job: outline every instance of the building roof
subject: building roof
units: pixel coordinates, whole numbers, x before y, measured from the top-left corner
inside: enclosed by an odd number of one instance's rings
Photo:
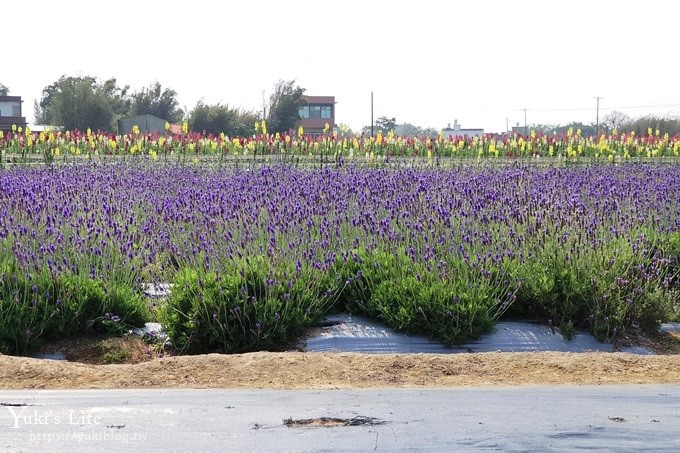
[[[311,104],[335,104],[335,97],[333,96],[313,96],[303,95],[302,98]]]
[[[21,96],[0,96],[0,101],[5,102],[23,102],[21,98]]]
[[[122,118],[120,119],[126,121],[131,120],[146,119],[150,118],[157,119],[161,121],[167,121],[164,119],[151,114],[140,114],[138,115]]]

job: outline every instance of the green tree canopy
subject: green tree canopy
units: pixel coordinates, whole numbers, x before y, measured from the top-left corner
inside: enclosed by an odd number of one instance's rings
[[[242,136],[249,135],[252,130],[252,126],[256,120],[256,115],[252,112],[231,108],[229,106],[220,104],[206,104],[201,101],[199,101],[190,114],[189,122],[192,130],[200,132],[204,132],[216,135],[223,133],[230,136]]]
[[[132,94],[131,99],[131,115],[150,114],[174,123],[181,121],[183,117],[184,113],[179,107],[176,91],[168,88],[162,89],[160,82],[155,83]]]
[[[275,86],[273,92],[270,97],[269,108],[266,117],[268,125],[268,131],[272,133],[281,132],[287,132],[295,129],[298,125],[300,120],[299,111],[300,107],[306,105],[306,101],[301,97],[304,95],[305,89],[295,85],[295,80],[287,81],[279,80]]]
[[[5,85],[1,83],[0,84],[0,96],[7,96],[9,92],[9,88]]]
[[[101,82],[92,76],[78,77],[68,77],[64,75],[59,80],[44,88],[40,103],[36,107],[36,122],[61,126],[69,130],[74,129],[83,130],[88,129],[114,131],[114,120],[126,114],[129,110],[129,100],[126,94],[128,87],[120,88],[114,78]]]
[[[394,130],[395,134],[399,136],[416,137],[426,136],[432,138],[436,138],[439,133],[436,129],[432,128],[423,128],[419,126],[414,125],[410,123],[405,123],[401,124],[397,124]]]
[[[385,134],[390,131],[394,131],[397,126],[396,119],[395,117],[389,118],[385,116],[381,116],[375,121],[373,133],[377,134],[378,130]],[[371,134],[371,126],[364,126],[361,133],[367,134]]]

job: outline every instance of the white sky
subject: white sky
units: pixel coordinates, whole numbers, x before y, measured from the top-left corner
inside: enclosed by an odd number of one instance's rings
[[[293,79],[311,95],[335,95],[337,124],[346,123],[355,130],[370,124],[370,93],[374,92],[374,118],[385,115],[402,122],[439,129],[457,119],[465,129],[481,127],[488,131],[505,131],[506,122],[524,124],[523,108],[527,108],[527,123],[564,123],[574,120],[595,122],[595,96],[601,96],[600,119],[614,108],[636,117],[643,114],[680,115],[680,1],[586,0],[476,0],[458,1],[436,0],[399,1],[357,0],[161,1],[151,0],[81,1],[2,1],[0,8],[0,34],[4,43],[15,42],[13,49],[4,48],[0,63],[0,81],[24,99],[24,115],[33,120],[33,100],[39,99],[43,88],[63,75],[112,77],[136,90],[157,81],[177,91],[181,105],[191,110],[199,99],[257,111],[261,109],[263,90],[268,94],[278,79]]]

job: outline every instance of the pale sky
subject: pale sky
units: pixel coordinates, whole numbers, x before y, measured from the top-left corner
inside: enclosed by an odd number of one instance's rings
[[[471,0],[465,1],[423,0],[411,1],[343,0],[175,1],[169,0],[63,1],[3,1],[0,7],[0,32],[4,43],[15,43],[12,48],[4,47],[0,63],[0,81],[24,99],[24,115],[32,122],[34,100],[40,98],[42,89],[64,75],[80,76],[91,75],[103,80],[113,77],[135,91],[156,81],[176,91],[181,105],[190,110],[201,97],[205,103],[221,103],[256,111],[261,110],[263,90],[267,96],[278,79],[293,79],[311,95],[336,96],[336,123],[347,123],[354,131],[371,122],[370,97],[374,92],[374,117],[385,116],[424,127],[442,128],[457,119],[463,128],[483,128],[488,132],[505,131],[506,123],[523,125],[525,107],[528,123],[595,122],[596,96],[600,96],[600,119],[614,108],[635,117],[646,114],[680,115],[680,1],[580,0]]]

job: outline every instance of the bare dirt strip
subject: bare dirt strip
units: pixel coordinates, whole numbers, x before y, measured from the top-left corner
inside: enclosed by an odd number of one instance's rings
[[[155,358],[141,363],[127,364],[97,365],[0,355],[0,389],[79,389],[136,388],[324,389],[403,387],[506,386],[523,385],[554,385],[680,383],[680,355],[636,355],[624,353],[570,353],[552,352],[530,353],[477,353],[442,355],[436,354],[363,354],[351,353],[257,352],[231,355],[216,354]]]

